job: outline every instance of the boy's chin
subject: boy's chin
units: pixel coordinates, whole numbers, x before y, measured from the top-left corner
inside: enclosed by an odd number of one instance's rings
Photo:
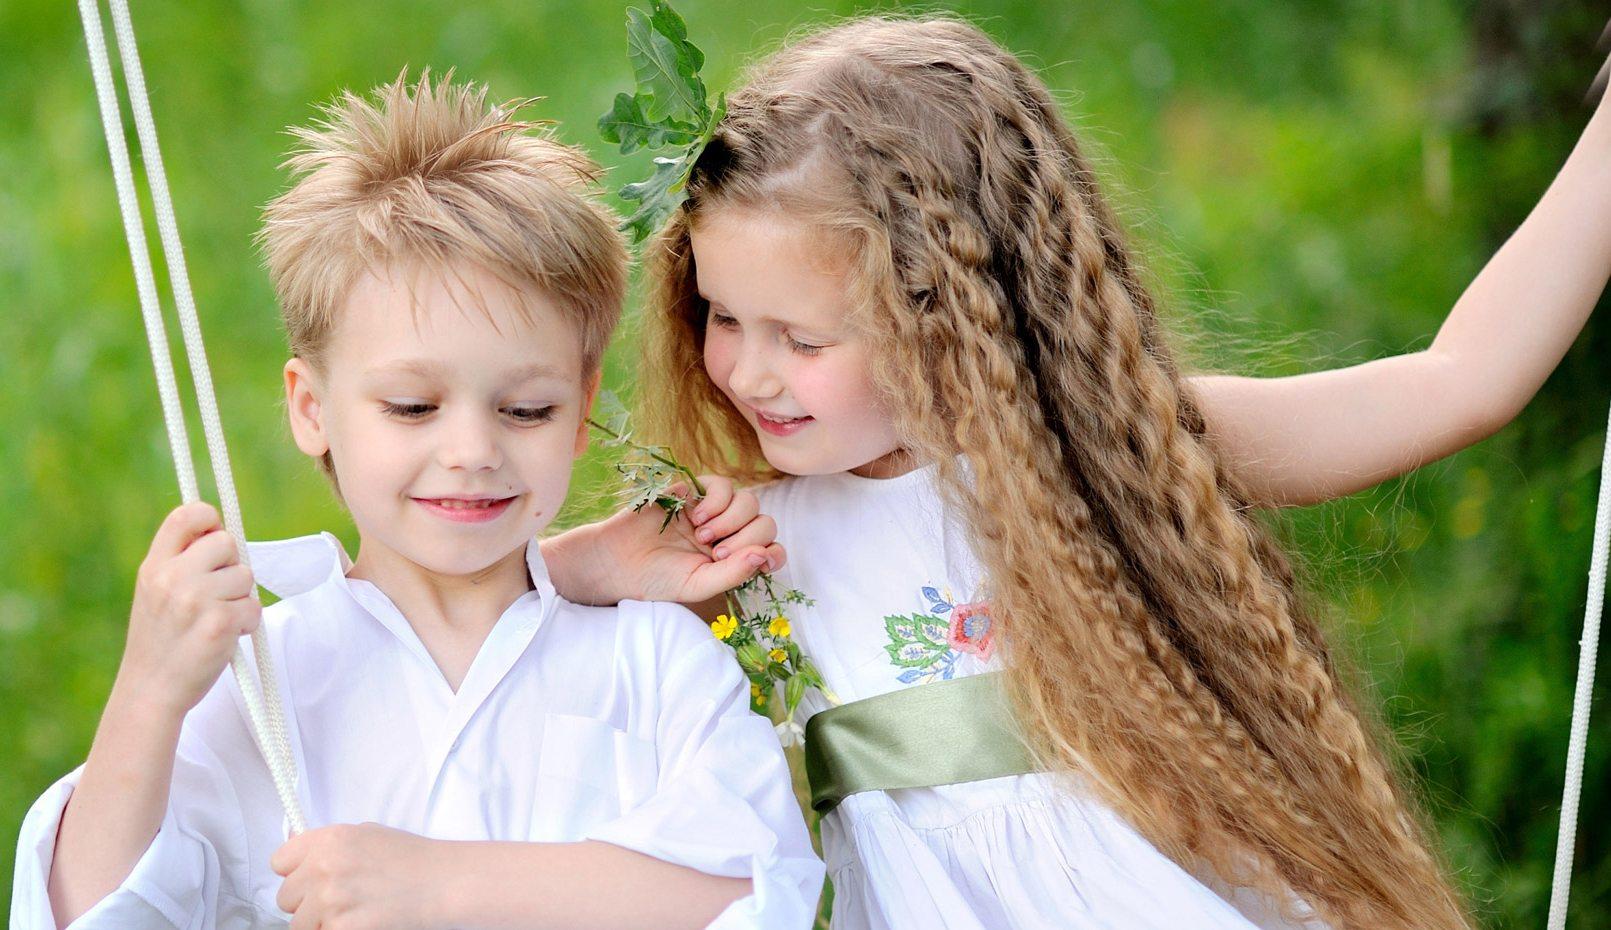
[[[388,553],[395,562],[440,576],[465,577],[481,575],[506,561],[523,572],[525,547],[537,534],[538,530],[512,532],[508,529],[486,534],[454,532],[450,529],[411,527],[395,533],[366,532],[361,525],[358,530],[365,544],[379,543],[365,546]]]
[[[455,546],[449,540],[434,546],[412,547],[415,551],[399,553],[406,559],[422,569],[436,575],[452,577],[469,577],[482,575],[507,561],[512,572],[517,566],[521,574],[525,572],[524,551],[530,539],[526,538],[509,545],[478,547]]]

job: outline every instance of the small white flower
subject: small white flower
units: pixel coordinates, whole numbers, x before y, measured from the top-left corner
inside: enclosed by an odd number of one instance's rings
[[[803,727],[794,720],[790,719],[777,724],[775,729],[782,745],[788,747],[803,743],[804,739]]]

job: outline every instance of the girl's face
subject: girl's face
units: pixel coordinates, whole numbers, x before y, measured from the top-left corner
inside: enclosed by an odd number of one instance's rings
[[[825,260],[808,227],[777,214],[731,208],[709,211],[690,232],[701,296],[709,303],[703,358],[709,377],[754,429],[768,463],[793,476],[851,471],[869,477],[889,477],[911,469],[897,441],[892,418],[872,385],[867,342],[847,324],[848,296],[841,264]]]
[[[475,575],[506,562],[524,572],[524,545],[551,520],[565,498],[575,457],[586,445],[585,417],[596,383],[583,372],[581,345],[575,327],[542,295],[524,294],[530,315],[519,310],[521,296],[490,274],[470,267],[461,277],[427,272],[361,277],[344,302],[320,373],[298,357],[286,365],[287,398],[297,444],[312,457],[331,452],[340,489],[361,536],[359,562],[404,560],[439,576]]]

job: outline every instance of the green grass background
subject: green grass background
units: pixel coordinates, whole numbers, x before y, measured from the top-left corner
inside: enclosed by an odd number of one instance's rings
[[[1000,2],[953,5],[1035,66],[1061,97],[1153,269],[1173,326],[1193,335],[1198,366],[1272,375],[1343,365],[1425,346],[1459,293],[1545,188],[1588,115],[1578,99],[1598,64],[1592,47],[1604,13],[1588,2],[1126,2]],[[0,522],[0,876],[10,877],[15,831],[31,799],[84,756],[119,657],[133,574],[156,524],[177,499],[76,11],[71,3],[11,0],[0,6]],[[1340,502],[1278,516],[1333,616],[1336,640],[1358,656],[1424,784],[1443,841],[1488,927],[1543,925],[1604,421],[1611,385],[1605,362],[1611,326],[1596,318],[1535,402],[1499,436],[1410,476]],[[496,97],[546,96],[533,110],[612,167],[616,185],[643,172],[644,157],[624,165],[595,137],[594,120],[628,82],[621,3],[247,1],[228,3],[138,0],[133,11],[251,536],[269,539],[331,528],[356,541],[313,466],[291,446],[279,404],[284,345],[270,291],[249,242],[260,207],[281,188],[282,131],[342,87],[365,88],[426,65],[490,83]],[[729,87],[742,65],[795,29],[867,6],[682,0],[712,88]],[[1591,736],[1571,927],[1611,927],[1611,839],[1606,831],[1610,734],[1603,706]],[[631,329],[609,358],[611,383],[631,391]],[[579,492],[609,481],[596,457],[578,475]]]

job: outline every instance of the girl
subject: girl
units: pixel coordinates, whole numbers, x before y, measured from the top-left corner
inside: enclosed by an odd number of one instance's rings
[[[1406,789],[1338,679],[1326,638],[1295,588],[1291,565],[1248,508],[1316,502],[1353,492],[1447,455],[1494,432],[1519,411],[1570,346],[1611,272],[1611,121],[1601,105],[1554,186],[1459,301],[1430,349],[1351,368],[1285,379],[1184,377],[1166,348],[1148,295],[1080,147],[1041,80],[977,29],[960,21],[870,18],[833,27],[785,48],[751,74],[691,172],[685,201],[651,249],[658,292],[647,339],[652,365],[646,420],[690,466],[773,482],[758,490],[791,556],[786,579],[816,599],[793,620],[795,634],[845,705],[823,714],[860,713],[864,753],[824,727],[806,734],[821,807],[825,845],[837,928],[1125,927],[1467,928],[1472,925]],[[1036,765],[1003,748],[988,688],[950,688],[997,667]],[[879,771],[886,749],[911,762],[908,771]]]

